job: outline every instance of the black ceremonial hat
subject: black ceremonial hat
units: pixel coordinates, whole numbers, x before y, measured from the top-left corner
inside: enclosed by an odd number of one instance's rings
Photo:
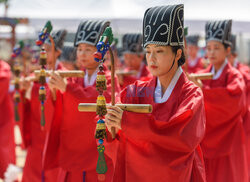
[[[206,23],[206,28],[205,26],[206,34],[206,42],[211,41],[209,40],[214,40],[218,41],[222,43],[230,46],[231,44],[230,38],[231,36],[231,32],[232,20],[225,20],[221,21],[211,21]]]
[[[231,51],[232,53],[236,53],[236,35],[231,35],[230,42],[231,40]]]
[[[187,43],[189,45],[193,45],[198,46],[199,36],[200,35],[190,35],[186,37]]]
[[[183,46],[184,44],[183,40],[184,36],[184,29],[183,25],[184,17],[183,18],[184,12],[184,5],[182,4],[177,4],[179,5],[159,6],[150,8],[145,12],[143,22],[143,46],[145,47],[149,44],[167,45],[174,46]]]
[[[142,45],[142,35],[140,34],[125,34],[123,37],[123,41],[122,39],[123,45],[123,50],[124,52],[135,53],[139,53],[143,52]]]
[[[55,47],[57,49],[62,49],[63,47],[64,41],[67,34],[67,31],[64,29],[60,29],[62,30],[59,30],[55,32],[51,33],[53,34],[51,35],[54,41]],[[46,38],[46,43],[51,44],[49,37],[47,40]]]
[[[74,62],[76,59],[76,48],[72,46],[64,46],[62,49],[62,53],[60,59],[60,60],[65,61]]]
[[[102,34],[106,27],[110,25],[110,22],[108,21],[98,20],[94,21],[90,20],[85,21],[81,22],[79,26],[75,37],[74,46],[78,46],[81,43],[86,43],[94,46],[98,43],[100,35]]]

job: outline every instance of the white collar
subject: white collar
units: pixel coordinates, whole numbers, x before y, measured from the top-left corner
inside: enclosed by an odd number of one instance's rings
[[[59,66],[60,61],[57,59],[55,63],[55,70],[59,69],[58,68],[58,64]]]
[[[199,57],[195,58],[194,60],[188,59],[188,65],[191,67],[195,67],[197,64],[199,59],[197,58]]]
[[[88,70],[86,70],[86,73],[84,77],[84,85],[85,87],[94,85],[97,75],[98,70],[98,66],[97,68],[93,74],[91,76],[90,81],[89,79]]]
[[[142,73],[143,67],[144,67],[144,63],[142,62],[141,62],[139,70],[136,76],[136,78],[138,78],[139,79]]]
[[[235,58],[233,65],[233,67],[237,68],[239,62],[237,58]]]
[[[216,73],[215,75],[215,69],[213,65],[211,72],[212,73],[214,74],[213,79],[214,80],[218,79],[222,73],[225,67],[228,63],[228,61],[226,58],[223,64],[220,68]]]
[[[183,71],[181,67],[179,67],[176,72],[170,83],[163,96],[162,98],[162,93],[161,84],[159,78],[157,78],[157,85],[155,89],[154,95],[154,99],[155,103],[162,103],[167,101],[171,94],[177,82]]]

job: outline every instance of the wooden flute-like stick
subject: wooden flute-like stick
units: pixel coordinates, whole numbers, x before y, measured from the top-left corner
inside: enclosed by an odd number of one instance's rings
[[[204,80],[208,80],[213,78],[213,74],[211,73],[207,73],[193,74],[193,73],[188,76],[191,77],[192,77],[196,79]]]
[[[114,78],[115,74],[114,59],[113,53],[111,48],[109,46],[109,50],[111,61],[111,105],[114,106],[115,104],[115,80]],[[113,139],[115,139],[116,135],[116,129],[115,127],[111,127],[111,134]]]
[[[116,73],[116,75],[125,75],[123,76],[130,75],[136,75],[138,72],[134,70],[129,71],[117,70]]]
[[[62,77],[64,78],[69,77],[80,77],[80,78],[84,77],[85,74],[84,71],[78,70],[73,70],[69,71],[55,71],[56,72]],[[19,79],[19,82],[28,81],[38,81],[40,74],[40,70],[36,70],[34,71],[35,75],[36,76],[29,76],[22,78]],[[46,73],[46,77],[50,77],[53,72],[53,71],[47,70]],[[15,84],[15,80],[13,80],[12,79],[11,84]]]
[[[84,71],[78,70],[71,70],[67,71],[55,71],[57,73],[62,77],[84,77],[85,74]],[[52,76],[51,75],[54,71],[50,70],[47,70],[46,73],[46,77]],[[40,73],[39,70],[35,70],[34,72],[37,77],[39,77]]]
[[[23,77],[18,80],[20,84],[21,83],[25,81],[29,81],[30,82],[34,81],[38,81],[38,77],[34,76],[26,76],[28,77]],[[11,80],[11,83],[12,85],[15,84],[16,81],[15,80]]]
[[[151,113],[152,111],[152,105],[148,104],[116,104],[114,105],[120,108],[125,111],[133,112],[138,113]],[[78,111],[83,112],[96,112],[97,103],[80,103],[78,106]],[[107,104],[107,106],[109,106],[112,104]]]
[[[55,67],[56,62],[55,51],[55,45],[53,37],[50,35],[49,34],[49,38],[51,42],[52,51],[53,65],[53,69],[52,67],[53,71],[55,71],[56,68]],[[56,89],[55,88],[51,90],[52,97],[55,102],[56,98]]]

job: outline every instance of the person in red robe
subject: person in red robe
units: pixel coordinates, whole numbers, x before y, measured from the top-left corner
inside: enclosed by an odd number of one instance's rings
[[[123,37],[123,52],[124,62],[126,67],[124,71],[137,71],[136,75],[125,75],[118,75],[118,77],[121,88],[125,88],[128,85],[133,83],[137,80],[141,79],[146,80],[151,78],[151,75],[148,69],[146,64],[144,62],[144,54],[142,46],[141,47],[142,41],[142,35],[140,34],[125,34]]]
[[[9,85],[11,76],[11,72],[10,67],[5,61],[1,60],[0,61],[0,89],[1,87],[0,96],[0,130],[1,134],[0,141],[0,179],[4,179],[4,174],[7,170],[8,166],[12,164],[15,164],[15,156],[16,158],[15,151],[14,130],[14,106],[13,99],[9,93]]]
[[[247,106],[245,114],[243,116],[243,122],[246,135],[247,139],[247,155],[248,169],[249,179],[250,177],[250,70],[249,66],[239,62],[238,58],[237,60],[236,40],[236,35],[232,35],[231,38],[231,44],[232,42],[231,48],[231,52],[229,56],[227,57],[230,64],[235,68],[240,71],[245,81],[246,87],[246,104]]]
[[[62,50],[62,55],[60,57],[60,61],[67,70],[77,70],[79,69],[76,63],[76,49],[72,46],[64,46]]]
[[[202,62],[202,58],[197,56],[199,49],[198,43],[199,39],[199,35],[190,35],[186,37],[187,45],[187,62],[185,63],[186,67],[184,67],[184,69],[187,68],[187,73],[196,73],[198,71],[203,69],[204,67],[204,66]]]
[[[77,110],[79,103],[96,103],[96,100],[99,94],[96,90],[96,81],[99,63],[94,60],[94,54],[97,50],[95,46],[98,42],[101,34],[110,23],[107,21],[82,21],[78,27],[74,44],[77,49],[77,62],[81,65],[81,69],[85,71],[85,77],[65,80],[58,75],[54,74],[49,83],[50,88],[55,88],[62,91],[62,104],[57,106],[58,116],[53,121],[46,145],[44,156],[44,168],[52,168],[58,166],[61,168],[61,172],[58,177],[58,182],[96,182],[98,179],[98,175],[96,171],[96,167],[98,156],[97,145],[95,137],[96,121],[97,123],[96,112],[80,112]],[[111,100],[111,73],[104,65],[104,70],[107,82],[107,90],[103,93],[108,104]],[[111,182],[113,171],[113,167],[112,160],[107,157],[106,158],[108,169],[105,179],[106,182]],[[120,88],[116,79],[116,90],[118,95]],[[94,33],[99,32],[98,35]],[[90,36],[94,34],[97,36]]]
[[[119,53],[118,49],[119,51],[119,48],[117,48],[118,40],[117,38],[114,38],[112,44],[110,46],[111,49],[113,54],[114,62],[115,66],[114,64],[116,70],[121,70],[123,66],[120,59]],[[104,64],[108,67],[109,70],[111,70],[111,56],[109,52],[110,51],[108,51],[105,56],[105,60]]]
[[[205,73],[212,72],[214,75],[212,80],[203,80],[201,86],[203,91],[205,104],[206,118],[207,122],[206,127],[206,132],[205,137],[201,144],[204,155],[204,159],[206,168],[207,182],[219,182],[223,181],[232,182],[248,182],[248,177],[245,139],[242,116],[245,111],[245,84],[242,75],[234,68],[229,64],[226,58],[230,53],[230,36],[232,20],[225,20],[223,21],[214,21],[206,23],[206,49],[208,58],[211,64],[210,66],[201,72]]]
[[[123,111],[118,107],[112,106],[108,108],[108,112],[105,118],[108,131],[112,127],[116,127],[117,135],[116,139],[106,145],[106,149],[107,155],[111,156],[115,164],[114,182],[136,182],[140,181],[149,182],[155,181],[160,182],[172,181],[177,182],[205,182],[205,171],[200,143],[205,133],[205,118],[203,96],[201,89],[187,79],[181,67],[185,61],[183,35],[183,16],[184,6],[180,4],[178,5],[162,6],[149,8],[145,13],[143,22],[143,45],[146,50],[146,59],[151,73],[154,77],[148,81],[138,81],[124,89],[121,93],[121,99],[122,103],[137,104],[151,104],[153,108],[153,112],[149,114],[142,114]],[[111,144],[118,145],[118,150],[115,155],[115,150],[108,149]],[[172,28],[166,29],[171,25]]]
[[[42,156],[46,135],[49,129],[50,124],[54,113],[54,104],[51,102],[50,104],[46,104],[45,109],[45,120],[46,122],[43,130],[40,123],[41,119],[41,104],[39,98],[39,89],[41,85],[37,82],[32,83],[24,82],[22,88],[27,91],[23,95],[23,105],[21,109],[22,111],[22,119],[21,130],[24,144],[27,149],[27,154],[25,163],[23,171],[22,182],[40,182],[45,180],[47,182],[53,182],[57,179],[58,169],[53,170],[44,172],[42,169]],[[52,51],[52,47],[50,41],[46,41],[44,45],[47,55],[47,68],[50,69],[62,70],[64,70],[62,64],[58,61],[66,34],[66,30],[60,30],[52,35],[55,45],[55,54],[56,62],[54,62]],[[49,90],[46,84],[46,90],[48,96]]]

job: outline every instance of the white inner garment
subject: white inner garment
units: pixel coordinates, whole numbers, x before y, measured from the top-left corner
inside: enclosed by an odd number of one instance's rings
[[[136,76],[136,78],[138,78],[139,79],[142,73],[142,70],[144,66],[144,64],[145,63],[141,62],[139,70]]]
[[[218,79],[222,73],[224,69],[228,62],[228,61],[226,58],[223,64],[220,68],[216,73],[215,75],[215,69],[213,65],[211,72],[213,75],[214,73],[213,80],[214,80]]]
[[[89,80],[88,70],[86,70],[86,73],[84,77],[84,86],[86,87],[94,85],[95,82],[97,77],[98,67],[97,68],[93,74],[91,76]]]
[[[177,82],[183,71],[181,67],[181,65],[177,70],[174,76],[165,92],[163,96],[162,95],[162,89],[161,84],[159,78],[157,78],[157,85],[155,89],[154,95],[154,99],[155,103],[162,103],[167,101],[171,94]]]
[[[235,58],[234,62],[233,67],[237,68],[239,62],[237,58]]]
[[[188,61],[188,65],[191,67],[195,67],[197,65],[199,58],[197,58],[193,60],[189,59]]]

